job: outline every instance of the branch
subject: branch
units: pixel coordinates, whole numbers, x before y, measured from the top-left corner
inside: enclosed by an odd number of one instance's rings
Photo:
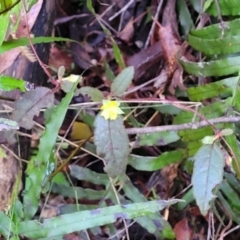
[[[199,122],[189,123],[177,125],[169,125],[152,127],[136,128],[130,128],[126,129],[127,134],[142,134],[158,132],[171,131],[177,131],[187,129],[196,129],[204,127],[212,124],[225,123],[231,123],[240,122],[240,117],[237,117],[232,116],[228,117],[223,117],[212,119],[204,120]]]

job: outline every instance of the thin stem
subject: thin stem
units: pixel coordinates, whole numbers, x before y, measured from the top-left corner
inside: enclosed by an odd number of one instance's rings
[[[24,14],[26,24],[27,36],[28,39],[32,50],[37,60],[44,71],[54,85],[58,85],[57,81],[53,79],[51,75],[47,69],[46,69],[45,65],[41,60],[38,55],[33,45],[32,38],[31,40],[30,34],[30,30],[28,24],[28,19],[27,12],[24,0],[21,1],[22,3]]]
[[[213,119],[205,120],[203,120],[199,122],[190,123],[175,125],[169,125],[152,127],[138,128],[130,128],[126,129],[127,134],[144,134],[158,132],[172,131],[176,131],[188,129],[196,129],[204,127],[209,125],[221,123],[233,123],[238,122],[240,121],[240,117],[231,116],[229,117],[221,117]]]

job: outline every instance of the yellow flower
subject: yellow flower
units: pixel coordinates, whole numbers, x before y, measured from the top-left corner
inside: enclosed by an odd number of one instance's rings
[[[120,109],[119,105],[120,107],[120,102],[116,101],[108,100],[103,100],[102,102],[103,104],[101,108],[100,107],[101,111],[102,109],[101,116],[103,116],[105,120],[111,119],[109,120],[115,120],[117,118],[118,114],[123,114],[124,112]]]

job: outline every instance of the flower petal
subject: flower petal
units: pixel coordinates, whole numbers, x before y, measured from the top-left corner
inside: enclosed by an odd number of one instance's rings
[[[102,101],[103,104],[100,109],[102,110],[101,115],[102,116],[107,120],[109,119],[111,120],[115,120],[119,114],[123,114],[124,113],[119,106],[120,106],[120,102],[116,101],[106,100],[106,99]]]

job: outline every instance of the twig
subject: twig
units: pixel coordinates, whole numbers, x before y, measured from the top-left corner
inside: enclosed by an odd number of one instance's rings
[[[127,134],[142,134],[158,132],[173,131],[177,131],[187,129],[196,129],[204,127],[212,124],[225,123],[233,123],[238,122],[240,121],[240,117],[230,116],[232,117],[221,117],[213,119],[204,120],[199,122],[190,123],[175,125],[169,125],[152,127],[138,128],[130,128],[126,129]]]
[[[76,14],[78,15],[74,15],[65,17],[57,18],[54,22],[54,26],[55,26],[71,21],[71,20],[80,18],[87,17],[90,15],[88,14]]]
[[[222,236],[225,237],[231,233],[231,232],[235,231],[240,228],[240,225],[239,225],[235,226],[235,227],[231,229]]]
[[[131,0],[122,8],[121,9],[121,10],[117,12],[112,16],[109,18],[109,21],[111,21],[123,12],[128,9],[128,7],[136,0]]]
[[[148,37],[145,44],[145,49],[147,48],[150,41],[152,35],[154,31],[156,25],[156,21],[153,21]],[[156,12],[154,16],[154,19],[157,19],[163,3],[163,0],[159,0],[161,1],[158,5]]]

